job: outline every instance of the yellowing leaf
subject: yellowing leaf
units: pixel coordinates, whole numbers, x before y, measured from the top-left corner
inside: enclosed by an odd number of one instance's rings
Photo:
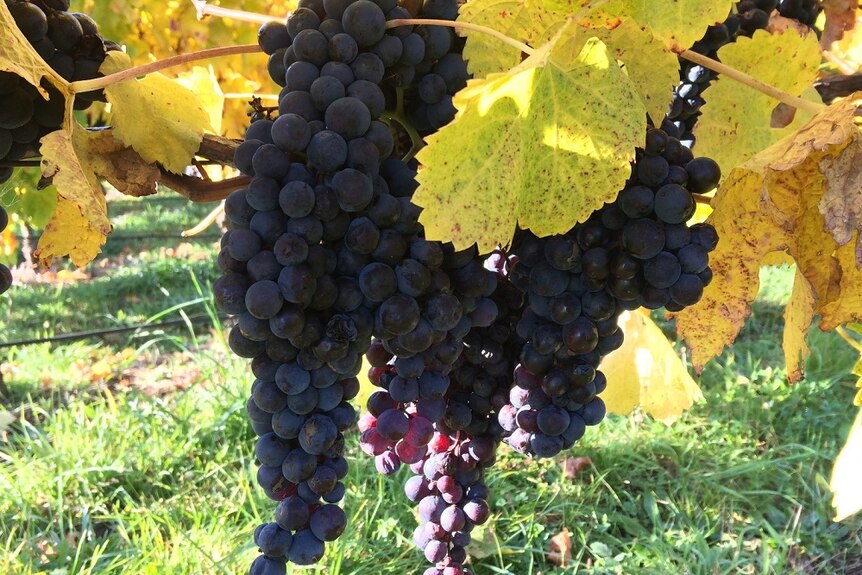
[[[804,375],[803,368],[805,358],[809,355],[810,350],[805,341],[808,330],[811,325],[816,305],[812,288],[807,279],[797,270],[790,299],[785,309],[785,323],[782,346],[784,351],[788,382],[794,383],[800,381]]]
[[[820,328],[827,330],[862,316],[862,271],[856,268],[853,242],[840,247],[825,228],[818,207],[824,195],[829,175],[821,172],[824,159],[837,156],[850,146],[862,146],[854,120],[856,107],[852,97],[818,113],[806,126],[760,153],[742,166],[732,170],[713,200],[714,212],[709,221],[715,226],[720,238],[717,249],[710,256],[714,280],[705,290],[701,302],[677,314],[677,330],[690,344],[694,366],[698,369],[734,340],[750,312],[749,305],[757,293],[760,263],[766,255],[778,251],[788,253],[797,264],[801,277],[787,314],[784,339],[787,344],[788,368],[791,379],[801,376],[798,363],[805,351],[804,337],[813,314],[821,315]],[[862,170],[862,165],[857,165],[852,170]]]
[[[485,26],[531,45],[540,45],[551,38],[562,20],[559,14],[554,14],[547,11],[545,2],[538,0],[472,0],[462,6],[457,20]],[[485,33],[465,31],[467,39],[463,54],[470,72],[477,77],[508,70],[520,63],[522,59],[522,52]]]
[[[2,41],[0,41],[0,70],[9,71],[18,75],[32,85],[37,87],[42,94],[47,97],[47,92],[39,86],[43,77],[49,78],[54,85],[66,92],[67,82],[49,67],[30,44],[17,26],[5,2],[0,7],[0,30],[2,30]]]
[[[39,241],[38,247],[33,254],[43,266],[49,266],[54,257],[63,257],[68,255],[75,265],[82,266],[92,261],[99,252],[106,239],[106,235],[92,228],[89,221],[84,217],[79,206],[63,198],[58,198],[57,206]]]
[[[685,411],[702,398],[701,390],[691,376],[675,350],[659,327],[645,313],[633,312],[623,312],[618,322],[625,335],[623,345],[605,358],[600,367],[607,378],[608,386],[602,394],[602,398],[611,413],[626,414],[639,404],[650,415],[667,424],[671,424]]]
[[[179,74],[176,81],[183,86],[195,93],[201,106],[208,114],[212,131],[217,134],[222,132],[222,121],[224,113],[225,98],[217,79],[213,67],[196,66],[189,71]]]
[[[640,25],[649,27],[668,47],[688,47],[703,36],[708,26],[724,21],[730,12],[734,2],[730,0],[679,0],[667,1],[645,0],[591,0],[576,3],[575,11],[582,9],[590,11],[581,21],[593,26],[616,27],[622,19],[632,18]],[[555,0],[550,3],[556,7],[560,0]]]
[[[826,226],[839,245],[847,245],[855,231],[862,230],[862,174],[858,168],[862,163],[862,147],[854,145],[846,148],[835,156],[827,156],[821,162],[821,170],[827,178],[827,190],[819,204],[819,210],[824,217]],[[861,138],[857,132],[853,138]],[[862,259],[856,261],[862,266]]]
[[[834,464],[830,484],[833,495],[833,505],[835,509],[834,521],[840,521],[862,510],[862,488],[860,488],[860,478],[862,478],[862,411],[859,411],[845,443]]]
[[[202,108],[195,93],[162,74],[155,73],[140,79],[131,79],[105,88],[105,94],[112,107],[112,121],[116,137],[139,153],[148,162],[158,162],[171,172],[181,173],[191,161],[201,144],[204,132],[210,128],[209,114]],[[128,56],[120,52],[109,52],[100,70],[107,75],[131,67]]]
[[[86,165],[86,162],[79,158],[79,149],[83,156],[90,145],[88,132],[76,124],[72,124],[72,131],[60,130],[50,133],[41,139],[42,171],[44,177],[52,179],[61,199],[79,206],[80,216],[86,220],[88,228],[105,236],[111,232],[104,196],[95,171]]]
[[[729,78],[720,77],[709,89],[707,101],[695,128],[698,154],[712,158],[728,172],[730,168],[737,166],[799,128],[811,118],[810,113],[797,109],[794,119],[786,128],[772,128],[772,113],[778,102],[770,97],[745,87],[738,82]],[[752,38],[741,37],[719,50],[719,58],[723,63],[796,96],[801,95],[817,78],[821,58],[816,35],[801,36],[793,29],[781,34],[771,34],[766,31],[757,31]],[[812,99],[820,97],[812,90]]]
[[[53,233],[43,235],[39,245],[38,256],[42,265],[50,265],[52,258],[72,255],[75,265],[86,265],[94,257],[112,228],[108,219],[105,198],[99,182],[100,176],[108,180],[121,192],[128,195],[139,196],[155,193],[155,186],[160,174],[156,167],[146,163],[133,151],[114,138],[112,131],[88,131],[73,123],[70,130],[58,130],[42,137],[42,176],[52,179],[57,190],[60,202],[48,226]]]
[[[675,53],[668,50],[661,41],[648,30],[643,30],[634,20],[623,20],[620,25],[610,29],[602,28],[594,30],[594,34],[606,44],[614,57],[625,64],[625,68],[642,100],[650,117],[659,125],[673,99],[673,89],[679,82],[679,61]]]
[[[646,125],[644,108],[628,80],[599,39],[591,39],[576,56],[566,51],[565,32],[571,34],[573,26],[569,25],[552,41],[508,74],[494,74],[485,79],[472,81],[453,99],[459,111],[457,119],[428,138],[428,145],[417,156],[424,168],[417,177],[420,185],[413,200],[425,209],[420,218],[430,239],[451,240],[459,249],[477,243],[481,251],[490,251],[499,244],[508,245],[517,223],[541,235],[564,233],[605,202],[613,199],[628,177],[634,148],[641,142]]]

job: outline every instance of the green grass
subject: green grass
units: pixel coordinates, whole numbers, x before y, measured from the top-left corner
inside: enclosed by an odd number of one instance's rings
[[[834,334],[813,333],[807,380],[793,387],[786,386],[778,336],[790,272],[776,269],[766,274],[755,312],[735,346],[707,367],[700,381],[707,399],[670,428],[641,416],[613,417],[589,433],[573,453],[590,457],[593,465],[573,480],[565,478],[559,461],[531,462],[505,452],[489,475],[494,515],[487,527],[475,530],[473,571],[478,575],[619,574],[721,574],[852,573],[862,565],[862,523],[858,519],[837,525],[830,520],[829,469],[853,418],[852,351]],[[181,392],[150,396],[133,386],[80,384],[75,372],[80,357],[112,351],[110,347],[88,343],[62,347],[36,346],[6,353],[7,379],[11,393],[4,405],[17,416],[0,448],[0,573],[17,575],[242,574],[256,553],[250,535],[257,524],[270,518],[274,505],[255,488],[254,437],[243,415],[249,377],[243,362],[229,357],[221,342],[198,339],[191,333],[167,335],[141,353],[154,359],[185,349],[203,383]],[[352,437],[347,446],[351,468],[345,502],[351,526],[318,567],[290,571],[364,575],[422,573],[424,560],[409,540],[416,520],[401,490],[406,470],[390,480],[379,477]],[[14,305],[7,304],[7,326],[39,314],[21,307],[47,305],[72,326],[82,309],[92,314],[107,303],[98,293],[112,285],[76,285],[67,319],[60,304],[46,303],[49,293],[20,294],[13,289]],[[548,540],[565,528],[571,533],[574,567],[558,568],[547,561]],[[166,270],[158,285],[184,286],[189,269],[171,276],[167,267],[181,262],[158,261],[147,270]],[[141,300],[140,317],[151,315],[164,300],[156,288]],[[113,279],[140,291],[148,287],[137,271]],[[177,359],[168,369],[190,368]]]

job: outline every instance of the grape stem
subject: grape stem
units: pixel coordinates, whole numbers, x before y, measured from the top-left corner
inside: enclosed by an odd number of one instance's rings
[[[862,344],[855,338],[849,334],[843,326],[838,326],[835,330],[846,342],[858,352],[862,355]]]
[[[432,19],[394,19],[387,22],[386,29],[408,25],[437,25],[459,29],[475,31],[489,35],[515,48],[528,55],[532,55],[535,50],[526,44],[503,34],[498,31],[488,27],[467,22]]]
[[[697,204],[710,205],[713,198],[709,196],[702,194],[692,193],[693,198]]]
[[[194,203],[204,203],[222,201],[233,191],[248,185],[252,179],[247,176],[240,176],[216,182],[209,181],[193,176],[173,174],[161,169],[161,183]]]
[[[207,16],[212,16],[257,24],[261,25],[273,21],[280,21],[281,19],[261,14],[249,12],[241,10],[224,8],[213,5],[204,0],[191,0],[197,11],[197,19],[202,20]],[[288,12],[285,17],[289,15]]]
[[[213,48],[183,54],[135,67],[102,77],[89,80],[74,81],[69,84],[69,89],[74,93],[82,93],[102,89],[111,85],[142,76],[165,69],[193,62],[231,55],[256,53],[262,50],[257,44],[244,45]]]
[[[794,108],[807,111],[814,114],[821,112],[827,106],[814,102],[808,101],[790,94],[740,71],[708,57],[689,50],[675,51],[681,57],[720,74],[733,79]]]
[[[181,233],[181,237],[192,237],[200,234],[217,220],[224,211],[225,207],[224,201],[223,201],[214,209],[194,227]]]

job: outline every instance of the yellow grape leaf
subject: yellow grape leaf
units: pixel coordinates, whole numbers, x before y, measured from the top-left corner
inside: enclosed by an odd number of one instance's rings
[[[635,21],[627,19],[612,29],[598,28],[593,33],[606,44],[614,57],[625,64],[626,70],[642,100],[650,117],[659,125],[673,99],[673,88],[679,83],[679,61],[676,54],[667,49],[662,42],[647,30],[642,29]]]
[[[198,18],[195,3],[190,1],[152,2],[119,2],[100,0],[85,0],[77,3],[78,9],[92,16],[98,23],[103,37],[121,41],[134,61],[145,61],[149,58],[160,59],[207,48],[256,43],[259,25],[229,18]],[[223,92],[227,95],[221,134],[231,138],[241,138],[249,125],[249,101],[253,95],[279,90],[269,77],[265,59],[260,53],[220,58],[216,67],[216,76]],[[223,7],[241,9],[252,13],[272,15],[276,19],[284,19],[296,6],[297,0],[226,0],[218,3]],[[191,69],[192,64],[178,69]]]
[[[467,22],[487,27],[531,45],[540,45],[551,38],[563,21],[562,15],[549,12],[545,3],[540,0],[473,0],[461,6],[457,21]],[[522,52],[487,34],[467,30],[463,32],[467,37],[463,54],[471,74],[477,77],[499,72],[504,72],[518,65],[522,60]]]
[[[862,510],[862,488],[860,488],[860,478],[862,478],[862,410],[860,410],[850,431],[843,447],[836,459],[833,467],[830,487],[833,493],[833,506],[835,510],[834,521],[841,521]]]
[[[821,161],[821,170],[827,178],[827,189],[818,207],[825,219],[826,227],[839,245],[845,245],[850,241],[854,232],[862,230],[862,174],[857,167],[862,164],[862,147],[854,145],[846,148],[834,157],[828,156]],[[861,136],[857,132],[853,137],[858,140]],[[857,262],[862,266],[862,258]]]
[[[710,257],[714,280],[706,289],[700,303],[677,314],[677,327],[680,334],[691,346],[694,366],[698,369],[733,341],[750,313],[750,304],[758,291],[760,263],[766,255],[778,251],[786,252],[797,263],[799,272],[810,287],[810,294],[801,293],[794,298],[786,327],[785,340],[789,345],[791,377],[795,377],[805,332],[813,314],[821,315],[819,327],[826,330],[862,316],[862,272],[855,266],[854,247],[850,242],[841,248],[825,228],[818,206],[826,190],[828,174],[821,173],[824,158],[836,156],[850,146],[862,146],[854,120],[857,97],[851,97],[827,108],[812,118],[806,126],[760,153],[743,165],[731,171],[712,202],[715,211],[709,219],[722,239]]]
[[[575,6],[569,10],[577,15],[582,10],[588,11],[578,21],[593,27],[615,28],[623,19],[630,18],[642,26],[649,27],[656,36],[669,48],[680,47],[687,48],[702,37],[708,26],[725,20],[734,4],[734,0],[681,0],[667,1],[645,0],[590,0],[583,2],[553,0],[549,3],[552,8],[561,9],[567,4]]]
[[[784,351],[788,382],[793,383],[801,381],[804,376],[804,361],[811,351],[805,342],[808,330],[811,326],[816,305],[812,288],[807,279],[797,270],[794,281],[791,296],[786,306],[784,315],[785,321],[782,346]]]
[[[712,158],[728,172],[730,168],[737,166],[799,128],[810,119],[811,114],[802,110],[797,110],[793,121],[784,128],[772,128],[772,113],[778,102],[771,97],[751,89],[730,78],[720,77],[709,87],[709,96],[695,127],[698,154]],[[757,31],[752,38],[740,37],[736,41],[721,48],[718,53],[723,63],[796,96],[803,94],[817,79],[821,57],[816,35],[801,36],[793,29],[781,34],[771,34],[766,31]],[[812,89],[813,98],[819,101],[819,95]]]
[[[796,264],[792,257],[784,251],[776,251],[765,255],[761,261],[761,266],[788,266]]]
[[[132,79],[105,87],[105,94],[112,107],[112,124],[116,137],[140,154],[148,163],[158,162],[171,172],[180,173],[187,167],[200,147],[204,132],[211,129],[209,115],[201,106],[195,93],[162,74],[154,73],[140,79]],[[108,53],[100,71],[106,75],[132,67],[127,54],[115,51]]]
[[[859,0],[823,0],[822,3],[825,16],[825,24],[820,43],[824,50],[829,50],[833,43],[842,39],[847,31],[857,28],[857,13],[859,6]]]
[[[68,256],[76,266],[83,266],[92,261],[101,250],[106,238],[105,234],[91,227],[90,223],[82,213],[80,206],[59,196],[56,208],[40,239],[34,255],[42,266],[50,266],[53,258]]]
[[[68,95],[67,82],[55,72],[39,55],[30,44],[17,26],[5,2],[0,7],[0,30],[2,30],[2,42],[0,42],[0,70],[12,72],[37,88],[47,100],[47,93],[40,85],[42,78],[46,77],[66,95]]]
[[[89,262],[97,253],[112,228],[108,219],[105,198],[99,182],[100,176],[105,178],[124,194],[138,196],[155,193],[155,186],[160,174],[156,167],[145,162],[133,151],[114,138],[112,131],[87,131],[74,122],[70,128],[53,132],[42,138],[42,175],[52,179],[58,193],[58,206],[48,225],[52,231],[52,235],[43,235],[39,245],[38,256],[41,263],[49,266],[53,257],[71,255],[75,264],[81,266]],[[76,206],[74,211],[69,205]]]
[[[180,73],[176,79],[178,83],[196,94],[198,101],[209,117],[212,132],[218,134],[222,133],[222,124],[225,106],[225,98],[220,86],[213,67],[194,66],[191,70]]]
[[[669,425],[677,419],[697,401],[702,400],[702,392],[687,370],[680,357],[665,335],[646,312],[626,312],[621,313],[619,324],[625,335],[623,345],[605,357],[600,367],[608,381],[608,386],[601,396],[611,413],[626,414],[639,404],[651,416]]]
[[[88,148],[88,132],[76,124],[72,124],[71,130],[58,130],[43,137],[41,141],[41,152],[42,156],[41,167],[43,176],[52,179],[58,191],[59,198],[77,205],[81,215],[87,223],[86,227],[105,236],[111,232],[111,225],[108,219],[104,195],[95,172],[79,156],[79,152],[82,156]]]
[[[614,198],[630,174],[630,161],[646,127],[645,111],[630,82],[599,39],[590,39],[578,55],[566,50],[565,33],[572,34],[573,26],[569,24],[550,42],[509,73],[491,75],[482,80],[474,80],[453,98],[458,111],[457,119],[428,138],[428,144],[417,156],[423,167],[417,178],[420,184],[413,201],[424,209],[420,217],[429,239],[451,240],[459,249],[477,243],[481,252],[509,243],[517,223],[541,236],[566,232],[575,222],[582,221],[594,210]]]

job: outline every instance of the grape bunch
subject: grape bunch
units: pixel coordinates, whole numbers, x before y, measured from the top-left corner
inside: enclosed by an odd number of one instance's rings
[[[393,110],[392,91],[401,89],[412,68],[426,61],[423,36],[408,26],[386,30],[386,20],[411,16],[393,2],[349,1],[303,1],[285,22],[264,24],[259,33],[260,45],[269,56],[268,72],[280,87],[278,114],[256,116],[234,157],[238,169],[253,178],[247,187],[231,193],[224,208],[231,228],[223,237],[219,264],[224,273],[213,288],[219,308],[239,317],[228,339],[234,353],[252,359],[253,386],[247,408],[257,434],[258,482],[277,504],[274,522],[261,526],[254,537],[263,554],[252,565],[252,574],[284,573],[288,562],[305,565],[319,561],[326,542],[337,538],[346,526],[346,516],[337,504],[345,493],[344,433],[357,417],[348,401],[357,394],[361,359],[375,336],[387,354],[399,354],[409,369],[445,385],[448,371],[461,352],[461,338],[471,329],[471,314],[482,314],[482,297],[495,291],[474,252],[459,252],[422,238],[418,208],[409,201],[415,188],[416,164],[398,160],[394,131],[384,121]],[[389,388],[405,403],[418,402],[418,390]],[[387,445],[378,466],[399,464],[394,445]],[[399,434],[402,411],[392,409],[389,436]]]
[[[13,278],[11,272],[7,266],[0,264],[0,294],[5,293],[11,286]],[[7,227],[9,223],[9,217],[7,211],[0,205],[0,233],[2,233]]]
[[[224,274],[213,286],[218,307],[237,317],[227,342],[237,355],[251,359],[252,384],[247,410],[257,436],[258,483],[277,504],[273,520],[258,527],[253,537],[262,554],[252,563],[251,575],[282,575],[288,562],[306,566],[320,560],[326,544],[346,530],[347,516],[338,505],[345,493],[344,434],[357,422],[349,401],[357,395],[363,355],[370,364],[369,381],[376,386],[358,423],[361,447],[382,474],[390,476],[406,465],[411,473],[403,489],[421,518],[413,538],[431,564],[425,575],[464,575],[471,530],[490,517],[485,477],[502,443],[530,456],[551,457],[568,448],[604,417],[602,358],[622,344],[619,313],[642,306],[678,309],[695,301],[709,277],[708,254],[717,241],[710,226],[687,227],[696,194],[717,181],[717,167],[707,159],[695,159],[677,138],[652,128],[632,167],[632,177],[618,198],[563,235],[541,238],[519,229],[511,246],[488,254],[426,239],[413,198],[419,164],[404,153],[406,133],[429,135],[455,118],[452,96],[467,84],[468,74],[462,55],[463,40],[443,26],[413,25],[387,27],[387,22],[412,16],[393,0],[302,0],[285,22],[269,22],[259,30],[259,43],[268,56],[268,73],[281,88],[277,109],[258,109],[233,161],[251,182],[226,198],[228,227],[217,262]],[[418,17],[454,20],[459,10],[457,0],[425,0]]]
[[[782,16],[796,20],[809,27],[813,28],[819,15],[822,10],[822,6],[820,0],[779,0],[778,9]]]
[[[69,0],[4,0],[19,29],[43,60],[60,76],[69,81],[85,80],[96,78],[107,51],[121,49],[116,43],[103,40],[93,19],[86,14],[69,11]],[[64,118],[64,101],[60,92],[46,81],[41,84],[51,98],[46,101],[35,87],[11,72],[0,72],[0,162],[11,163],[38,153],[38,143],[41,137],[60,128]],[[94,91],[75,95],[75,109],[84,110],[95,100],[105,101],[102,91]],[[0,182],[7,181],[12,175],[13,167],[0,167]]]
[[[781,16],[797,20],[812,28],[821,8],[817,0],[742,0],[736,3],[734,10],[722,24],[709,26],[703,37],[689,49],[713,59],[718,59],[717,54],[720,48],[735,41],[739,36],[750,37],[758,30],[767,29],[770,15],[776,9]],[[661,128],[670,135],[680,139],[690,148],[694,145],[695,139],[692,133],[704,101],[703,92],[719,74],[680,57],[680,83],[676,88],[673,102]]]

